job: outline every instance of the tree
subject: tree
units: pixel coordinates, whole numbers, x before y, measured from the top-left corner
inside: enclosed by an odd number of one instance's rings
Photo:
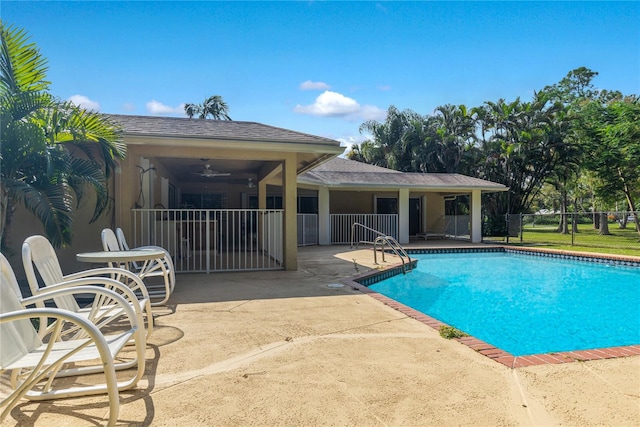
[[[604,100],[620,96],[619,92],[600,91],[594,87],[592,81],[599,74],[585,67],[579,67],[571,71],[556,84],[545,87],[543,91],[547,93],[550,99],[563,105],[567,119],[566,124],[561,130],[565,145],[564,161],[559,162],[549,180],[562,195],[561,213],[566,213],[570,194],[580,176],[585,174],[581,170],[582,158],[585,153],[578,137],[576,126],[579,122],[579,118],[585,105],[594,100],[599,99]],[[566,214],[562,215],[559,232],[568,233]],[[606,226],[595,214],[592,222]]]
[[[575,108],[580,106],[586,100],[593,99],[600,93],[592,84],[593,78],[597,76],[598,72],[593,71],[585,67],[580,67],[570,71],[563,79],[553,85],[547,86],[542,90],[549,94],[550,99],[559,100],[568,106]]]
[[[432,134],[434,139],[433,163],[437,164],[436,171],[448,173],[456,173],[460,172],[461,163],[463,162],[465,153],[474,145],[476,138],[475,134],[476,126],[474,119],[469,113],[465,105],[457,105],[445,104],[447,105],[437,107],[433,117],[430,121],[433,132]]]
[[[357,147],[352,147],[349,158],[404,172],[440,172],[457,173],[464,166],[465,154],[472,147],[475,140],[475,128],[474,119],[469,115],[465,106],[444,105],[436,109],[436,113],[431,116],[422,116],[410,110],[399,111],[395,106],[389,106],[385,122],[367,121],[361,125],[360,131],[370,133],[372,138]]]
[[[207,97],[202,104],[185,104],[184,108],[185,110],[185,114],[190,118],[197,116],[202,119],[207,119],[210,115],[213,120],[232,120],[228,114],[229,108],[226,102],[218,95]]]
[[[605,200],[614,200],[617,194],[624,194],[629,210],[634,212],[636,227],[639,233],[637,209],[637,200],[640,195],[640,176],[637,169],[640,164],[640,98],[636,95],[631,95],[619,100],[603,103],[599,100],[592,101],[585,107],[581,116],[580,130],[585,151],[589,153],[585,158],[584,166],[590,170],[599,179],[596,194]]]
[[[486,207],[488,216],[499,222],[497,218],[505,213],[522,213],[528,211],[534,198],[540,190],[543,183],[561,159],[560,152],[563,142],[554,128],[560,109],[559,105],[550,102],[543,92],[535,93],[532,102],[523,102],[518,99],[512,102],[507,102],[501,99],[497,102],[486,102],[480,115],[482,119],[483,138],[480,143],[481,162],[477,165],[478,177],[506,185],[509,189],[508,193],[491,195],[486,199],[488,203]]]
[[[360,133],[367,132],[371,134],[371,139],[362,143],[358,150],[348,156],[352,159],[363,159],[367,163],[391,169],[408,172],[413,170],[413,163],[416,145],[420,145],[421,141],[405,137],[409,129],[415,129],[415,123],[421,121],[422,117],[410,110],[400,111],[395,106],[389,106],[386,118],[383,123],[372,120],[363,123],[360,127]]]
[[[49,83],[46,79],[46,60],[35,45],[30,43],[26,32],[0,22],[0,106],[0,242],[4,242],[15,206],[21,204],[43,224],[46,235],[55,247],[67,245],[72,241],[74,212],[87,194],[87,189],[97,195],[91,222],[95,221],[110,206],[107,180],[116,167],[117,160],[125,158],[126,147],[116,126],[105,116],[82,109],[69,102],[61,101],[48,93]]]

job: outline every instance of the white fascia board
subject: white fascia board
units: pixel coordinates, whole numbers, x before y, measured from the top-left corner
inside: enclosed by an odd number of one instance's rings
[[[314,184],[320,186],[325,186],[329,188],[349,190],[347,189],[359,189],[357,190],[368,189],[373,190],[382,188],[387,189],[399,189],[404,188],[412,190],[437,191],[439,192],[452,191],[456,192],[478,190],[486,192],[499,192],[508,191],[508,187],[502,187],[466,186],[428,186],[428,187],[417,185],[380,184],[373,184],[367,183],[357,184],[351,183],[347,184],[341,183],[325,183],[323,184]]]
[[[192,137],[158,136],[130,135],[125,134],[123,139],[126,145],[142,145],[173,146],[182,143],[187,147],[225,148],[226,149],[233,148],[243,150],[271,151],[305,153],[322,153],[338,155],[343,153],[345,148],[338,145],[291,142],[254,141],[225,139],[208,139]]]

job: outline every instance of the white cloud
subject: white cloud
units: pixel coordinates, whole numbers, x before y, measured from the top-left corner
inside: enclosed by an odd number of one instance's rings
[[[386,117],[387,111],[371,105],[364,105],[361,109],[359,116],[366,120],[370,120],[383,121]]]
[[[382,110],[377,107],[370,105],[361,105],[355,100],[333,91],[326,91],[317,97],[314,103],[306,106],[298,105],[294,108],[294,112],[325,117],[341,117],[351,121],[364,120],[383,120],[386,116],[386,111]]]
[[[156,100],[152,100],[146,103],[147,110],[150,114],[157,115],[167,115],[184,113],[184,104],[180,104],[179,106],[175,107],[168,106]]]
[[[364,140],[365,142],[366,138],[363,138],[362,135],[348,135],[350,136],[346,136],[337,138],[337,140],[342,144],[339,144],[343,147],[347,147],[348,148],[345,152],[351,151],[351,148],[353,144],[355,144],[360,145]]]
[[[77,94],[72,96],[68,98],[68,100],[78,106],[83,108],[87,110],[95,111],[99,111],[100,105],[98,102],[91,100],[86,96]]]
[[[389,85],[378,85],[377,88],[378,90],[383,91],[387,91],[391,90],[391,86]]]
[[[130,112],[135,111],[136,108],[134,104],[132,103],[124,103],[122,107],[125,111]]]
[[[372,139],[372,136],[368,134],[362,135],[358,135],[346,136],[342,138],[336,139],[341,143],[340,145],[346,149],[343,154],[338,157],[346,158],[352,150],[353,145],[361,146],[363,142],[367,141]]]
[[[326,90],[331,89],[329,85],[323,82],[314,82],[310,80],[308,80],[300,84],[299,89],[302,90]]]
[[[361,109],[360,104],[353,99],[336,92],[330,91],[326,91],[317,97],[314,103],[306,106],[298,105],[293,110],[298,113],[332,117],[333,116],[344,116],[355,113]]]

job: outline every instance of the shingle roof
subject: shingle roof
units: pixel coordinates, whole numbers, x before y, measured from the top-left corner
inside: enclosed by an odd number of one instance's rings
[[[339,141],[253,122],[197,119],[151,116],[120,115],[107,114],[107,116],[122,127],[125,135],[188,138],[199,138],[223,140],[233,140],[290,143],[316,144],[340,146]]]
[[[393,170],[386,168],[342,158],[336,157],[313,169],[312,172],[321,172],[325,173],[332,172],[342,172],[365,173],[369,172],[378,173],[402,173],[402,172]]]
[[[380,187],[440,189],[479,189],[487,191],[503,191],[507,189],[504,185],[459,174],[433,173],[406,173],[341,158],[335,158],[299,176],[298,182],[303,183],[322,185],[333,187],[364,187],[368,186],[375,187]]]

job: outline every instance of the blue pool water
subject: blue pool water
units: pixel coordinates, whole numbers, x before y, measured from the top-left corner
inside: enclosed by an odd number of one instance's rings
[[[417,269],[404,275],[398,275],[369,286],[373,290],[444,322],[516,356],[544,353],[640,344],[640,268],[615,266],[590,262],[498,252],[478,252],[424,255],[412,255],[418,262]]]

